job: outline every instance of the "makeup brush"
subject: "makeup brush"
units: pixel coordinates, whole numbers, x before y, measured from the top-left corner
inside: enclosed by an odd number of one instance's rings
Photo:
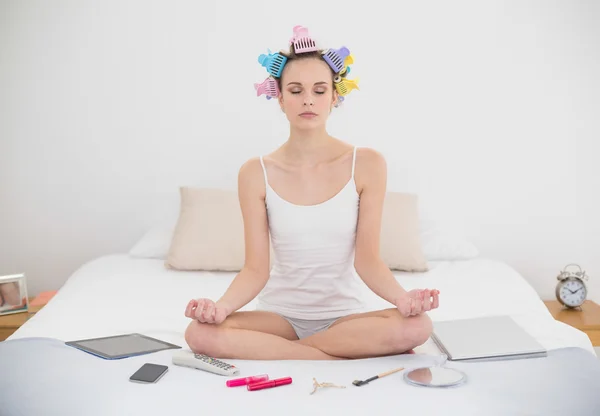
[[[403,367],[385,372],[372,377],[365,380],[354,380],[352,384],[356,386],[361,386],[367,384],[372,381],[386,376],[395,373],[404,369],[404,367]]]

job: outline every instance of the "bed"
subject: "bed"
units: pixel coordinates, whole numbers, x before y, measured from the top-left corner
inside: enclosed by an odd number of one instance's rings
[[[83,265],[66,282],[53,299],[5,342],[0,344],[0,415],[106,415],[110,414],[155,415],[193,413],[239,414],[243,412],[267,414],[354,414],[377,413],[449,414],[448,408],[463,414],[509,415],[524,414],[600,414],[600,400],[595,392],[600,384],[600,363],[588,338],[583,332],[554,320],[534,290],[523,277],[507,264],[493,259],[481,258],[459,261],[432,261],[429,271],[420,273],[393,272],[404,288],[436,288],[441,291],[440,308],[429,313],[434,321],[494,315],[509,315],[550,351],[548,357],[507,362],[468,363],[447,363],[466,372],[469,382],[457,388],[427,389],[406,384],[400,372],[359,388],[351,383],[399,366],[410,368],[430,363],[441,354],[432,340],[415,349],[415,354],[360,360],[327,362],[297,361],[259,361],[227,360],[239,366],[244,376],[267,373],[273,378],[291,376],[294,383],[283,387],[255,392],[225,387],[225,377],[171,365],[172,350],[114,361],[105,360],[63,345],[65,341],[135,332],[158,338],[185,347],[184,332],[189,321],[183,314],[186,303],[193,297],[219,298],[236,274],[232,272],[182,272],[165,268],[162,260],[135,258],[125,253],[100,257]],[[143,385],[129,382],[127,378],[145,362],[170,365],[169,372],[155,385]],[[390,307],[365,287],[365,297],[370,309]],[[313,378],[321,382],[330,382],[346,387],[320,389],[312,396]],[[250,302],[243,310],[253,309],[256,303]]]

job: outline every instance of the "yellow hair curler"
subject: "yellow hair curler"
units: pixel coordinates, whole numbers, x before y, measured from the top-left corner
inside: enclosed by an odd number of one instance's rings
[[[353,55],[351,54],[347,56],[344,61],[344,68],[340,71],[339,75],[347,76],[350,72],[350,65],[354,63]]]
[[[354,80],[343,79],[339,76],[336,76],[334,80],[334,84],[337,91],[339,95],[343,96],[347,95],[354,89],[360,90],[358,86],[359,79],[357,78]]]

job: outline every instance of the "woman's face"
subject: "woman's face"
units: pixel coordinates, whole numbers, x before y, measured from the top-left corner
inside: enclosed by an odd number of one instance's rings
[[[331,70],[325,61],[316,58],[314,59],[302,59],[289,62],[284,68],[281,80],[281,95],[279,99],[280,106],[293,126],[300,129],[311,129],[324,126],[338,95],[333,88],[332,74]]]

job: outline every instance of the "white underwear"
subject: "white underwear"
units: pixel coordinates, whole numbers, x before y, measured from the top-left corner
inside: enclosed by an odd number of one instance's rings
[[[286,317],[287,316],[280,315],[285,319],[291,324],[299,339],[301,339],[326,330],[336,321],[341,318],[339,317],[326,319],[314,320],[310,320]]]

